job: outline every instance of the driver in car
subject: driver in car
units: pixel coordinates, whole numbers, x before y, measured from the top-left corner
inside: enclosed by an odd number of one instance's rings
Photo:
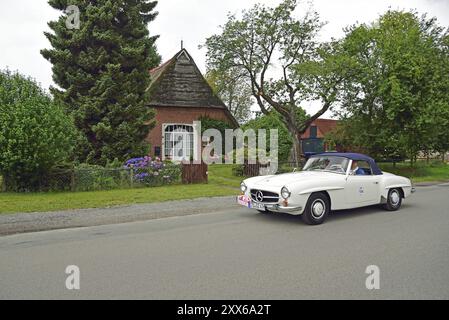
[[[362,175],[366,175],[366,173],[363,169],[359,168],[358,163],[357,161],[353,161],[351,171],[353,175],[357,175],[361,176]]]

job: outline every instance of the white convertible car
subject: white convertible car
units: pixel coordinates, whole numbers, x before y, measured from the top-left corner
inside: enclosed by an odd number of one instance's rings
[[[386,210],[395,211],[400,209],[403,199],[408,198],[415,190],[410,179],[381,171],[373,159],[364,155],[351,153],[326,153],[313,156],[307,162],[303,171],[271,176],[263,176],[247,179],[241,183],[241,194],[237,200],[239,204],[263,213],[278,212],[302,216],[305,223],[312,225],[323,224],[331,210],[342,210],[382,204]]]

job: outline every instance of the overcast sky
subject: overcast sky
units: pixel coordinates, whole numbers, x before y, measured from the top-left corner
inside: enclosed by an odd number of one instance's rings
[[[160,35],[157,45],[158,49],[164,60],[171,58],[180,48],[181,39],[203,72],[205,71],[205,50],[198,50],[198,45],[203,44],[205,39],[219,30],[219,26],[225,23],[228,12],[238,13],[243,9],[249,8],[256,3],[264,3],[268,5],[278,5],[281,0],[160,0],[157,8],[159,15],[156,21],[150,24],[150,33]],[[47,89],[52,83],[51,65],[39,54],[40,49],[50,46],[42,32],[48,30],[47,22],[56,19],[60,13],[54,10],[48,5],[46,0],[0,0],[0,69],[8,68],[33,77]],[[420,13],[426,13],[430,16],[436,16],[441,26],[449,26],[449,0],[314,0],[313,7],[320,13],[322,20],[329,22],[321,34],[323,39],[338,38],[343,35],[342,29],[347,26],[359,22],[371,22],[390,7],[394,9],[415,9]],[[298,10],[299,15],[302,8],[307,8],[307,2],[303,1]]]

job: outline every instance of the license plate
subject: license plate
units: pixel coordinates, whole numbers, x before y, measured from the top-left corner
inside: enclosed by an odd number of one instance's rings
[[[237,199],[237,203],[248,208],[251,208],[251,201],[248,197],[244,196],[238,196]]]
[[[261,203],[253,202],[252,201],[251,206],[252,208],[258,210],[262,210],[262,211],[266,210],[265,205]]]

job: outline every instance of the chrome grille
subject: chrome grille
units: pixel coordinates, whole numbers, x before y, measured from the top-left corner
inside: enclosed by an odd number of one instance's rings
[[[261,190],[253,189],[250,191],[252,200],[262,203],[278,203],[279,201],[279,194],[265,191]]]

